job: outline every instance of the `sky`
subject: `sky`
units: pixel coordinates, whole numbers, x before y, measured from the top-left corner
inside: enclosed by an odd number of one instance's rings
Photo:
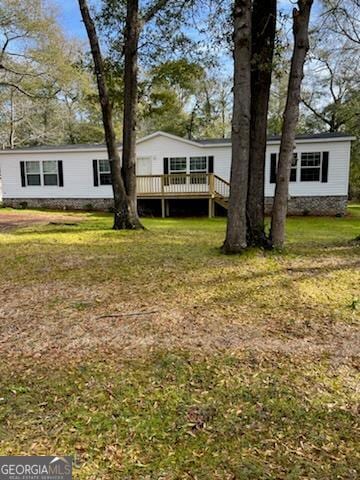
[[[81,39],[86,40],[86,34],[81,18],[78,2],[77,0],[54,0],[54,2],[57,6],[59,14],[59,20],[62,26],[69,37],[76,37]],[[295,2],[292,0],[280,0],[279,3],[280,8],[287,11],[291,11],[291,9],[294,5]],[[95,4],[99,1],[96,0],[90,3]],[[316,0],[315,1],[316,6]]]
[[[80,39],[86,46],[88,41],[86,32],[81,17],[78,0],[52,0],[57,8],[59,21],[67,37]],[[292,8],[296,5],[296,0],[278,0],[278,7],[281,11],[291,15]],[[319,13],[320,8],[320,0],[315,0],[312,12],[312,18],[316,18]],[[100,0],[89,0],[89,5],[93,5],[100,4]],[[289,27],[287,33],[291,35],[291,21],[289,21]],[[226,58],[225,62],[229,62],[229,58]],[[228,69],[230,72],[231,68],[229,63]]]
[[[59,14],[58,18],[59,18],[60,23],[68,37],[76,37],[81,39],[86,40],[86,32],[83,24],[81,18],[78,2],[77,0],[54,0],[57,7]]]

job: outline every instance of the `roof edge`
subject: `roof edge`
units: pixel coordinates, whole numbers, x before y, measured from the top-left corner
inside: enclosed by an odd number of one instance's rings
[[[72,151],[92,151],[97,152],[102,151],[106,151],[106,144],[64,144],[62,145],[43,145],[31,147],[26,147],[0,150],[0,155],[3,153],[13,154],[27,152],[41,152],[43,151],[55,153],[60,153]],[[231,139],[206,139],[192,140],[180,137],[176,135],[161,131],[157,131],[153,133],[138,139],[136,143],[140,144],[157,137],[160,136],[181,142],[188,145],[207,148],[216,147],[227,147],[231,145]],[[328,131],[323,133],[310,135],[299,135],[295,137],[296,142],[301,143],[313,142],[317,143],[327,141],[331,142],[342,141],[353,141],[357,138],[350,134],[335,133],[333,136]],[[274,144],[278,144],[281,140],[280,136],[267,137],[267,143]],[[122,145],[118,143],[118,148],[122,150]]]

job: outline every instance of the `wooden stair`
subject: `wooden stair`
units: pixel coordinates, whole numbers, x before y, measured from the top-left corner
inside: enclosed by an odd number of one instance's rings
[[[227,210],[228,208],[228,198],[220,196],[215,195],[214,198],[215,203],[219,204],[221,206],[225,209]]]
[[[213,197],[215,202],[227,210],[228,209],[228,205],[230,189],[230,184],[222,178],[216,175],[214,175],[214,182],[213,189],[214,195]]]

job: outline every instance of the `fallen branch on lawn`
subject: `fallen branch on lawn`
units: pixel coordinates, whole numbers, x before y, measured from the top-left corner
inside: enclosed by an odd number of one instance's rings
[[[157,311],[151,311],[147,312],[136,312],[128,313],[110,314],[102,315],[96,318],[97,319],[109,318],[128,317],[145,315],[149,315],[154,314],[159,312]]]

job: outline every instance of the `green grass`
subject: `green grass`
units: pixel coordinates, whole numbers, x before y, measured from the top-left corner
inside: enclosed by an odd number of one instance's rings
[[[241,256],[222,256],[219,250],[225,231],[225,219],[145,219],[145,232],[112,232],[110,215],[94,213],[85,215],[77,226],[34,225],[0,233],[0,354],[0,454],[67,454],[76,457],[75,478],[84,479],[327,479],[356,479],[360,476],[359,440],[359,353],[360,243],[353,240],[360,235],[360,206],[353,205],[347,218],[289,218],[287,225],[288,244],[284,254],[252,250]]]

